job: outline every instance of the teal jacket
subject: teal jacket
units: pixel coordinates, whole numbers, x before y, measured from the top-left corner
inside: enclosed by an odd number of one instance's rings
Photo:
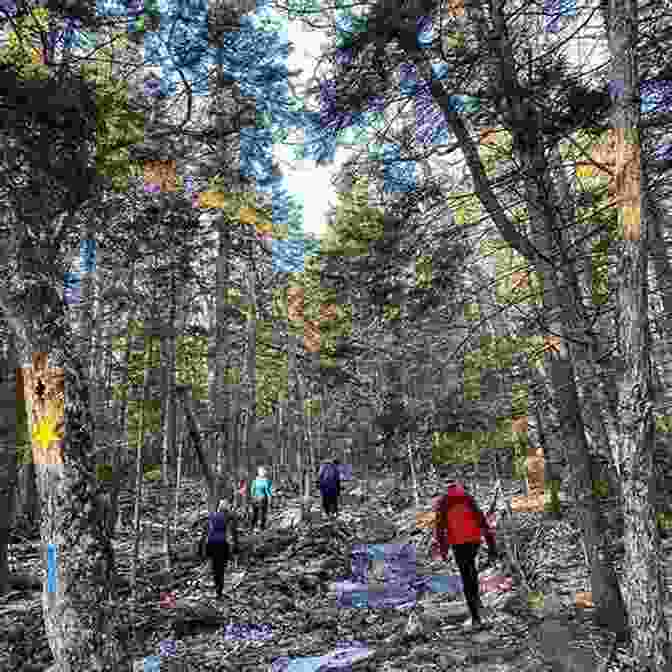
[[[270,479],[266,478],[261,478],[257,477],[252,483],[250,495],[254,499],[265,497],[272,497],[272,483]]]

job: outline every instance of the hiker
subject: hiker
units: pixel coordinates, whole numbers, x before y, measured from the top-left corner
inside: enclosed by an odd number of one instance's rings
[[[471,616],[463,626],[478,628],[483,625],[479,612],[480,601],[478,571],[476,565],[476,559],[479,551],[482,534],[485,538],[489,549],[489,556],[491,560],[497,557],[497,552],[494,535],[483,514],[472,496],[466,493],[462,484],[455,482],[449,482],[446,494],[437,493],[439,498],[435,505],[436,517],[435,538],[443,559],[447,560],[448,547],[452,545],[454,557],[459,569],[463,584],[465,596]]]
[[[258,519],[259,521],[261,530],[264,530],[266,525],[266,518],[272,495],[272,482],[267,476],[267,471],[265,467],[261,466],[257,470],[258,476],[252,483],[250,493],[252,499],[253,513],[251,528],[256,529]]]
[[[241,502],[244,502],[247,494],[248,484],[246,477],[241,477],[238,482],[237,487],[237,492],[241,499]]]
[[[233,541],[233,554],[238,554],[238,541],[237,520],[228,500],[220,499],[216,513],[210,513],[208,517],[207,543],[205,547],[205,557],[210,557],[217,599],[221,599],[223,590],[224,572],[231,555],[227,534],[230,530]]]
[[[335,518],[338,514],[338,500],[340,493],[340,477],[339,460],[335,458],[322,464],[320,468],[318,477],[319,487],[321,492],[324,511],[326,515],[333,515]]]

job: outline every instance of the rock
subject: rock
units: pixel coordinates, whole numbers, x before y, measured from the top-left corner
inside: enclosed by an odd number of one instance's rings
[[[412,610],[409,615],[405,628],[404,633],[406,637],[414,638],[423,635],[425,631],[425,624],[422,617],[420,615],[416,610]]]
[[[25,634],[26,629],[23,625],[18,623],[14,623],[9,625],[6,631],[5,636],[9,642],[17,642],[22,640]]]
[[[451,651],[440,654],[439,658],[439,662],[442,670],[449,669],[455,667],[462,669],[468,659],[468,655],[457,651]]]

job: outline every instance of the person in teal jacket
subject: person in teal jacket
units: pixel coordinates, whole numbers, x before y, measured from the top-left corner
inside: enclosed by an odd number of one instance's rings
[[[272,482],[267,476],[267,470],[263,467],[259,467],[257,477],[252,483],[250,491],[250,495],[252,500],[253,513],[252,522],[252,528],[255,529],[259,519],[261,530],[265,529],[266,523],[266,518],[272,495]]]

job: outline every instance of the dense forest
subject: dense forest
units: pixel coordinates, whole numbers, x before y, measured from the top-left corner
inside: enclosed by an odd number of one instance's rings
[[[528,3],[517,0],[169,0],[0,0],[0,669],[13,671],[240,670],[598,670],[672,671],[672,600],[672,206],[669,199],[672,147],[672,10],[663,0],[550,0]],[[432,502],[457,478],[493,520],[500,555],[481,569],[481,600],[492,616],[488,629],[468,634],[454,625],[467,607],[453,558],[440,560],[430,540],[439,523]],[[339,152],[348,156],[333,176],[339,192],[322,236],[305,230],[303,195],[287,188],[279,145],[296,161],[331,166]],[[225,600],[215,602],[199,539],[223,499],[240,520],[240,550],[225,572]],[[326,44],[308,72],[290,68],[289,23],[325,35]],[[265,529],[250,525],[251,492],[240,486],[265,465],[275,489]],[[336,456],[341,461],[341,509],[334,517],[319,512],[318,469]]]

